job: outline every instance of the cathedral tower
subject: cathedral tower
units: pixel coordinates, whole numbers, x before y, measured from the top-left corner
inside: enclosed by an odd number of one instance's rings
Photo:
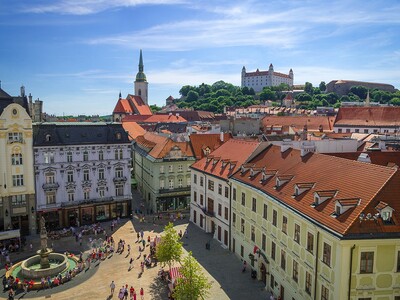
[[[142,50],[140,50],[140,56],[139,60],[138,71],[134,84],[135,96],[140,96],[145,104],[148,104],[148,83],[146,77],[146,76],[143,71],[144,69],[142,54]]]

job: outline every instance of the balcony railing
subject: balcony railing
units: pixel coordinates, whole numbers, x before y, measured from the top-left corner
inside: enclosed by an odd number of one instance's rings
[[[203,213],[207,216],[211,217],[215,217],[215,212],[213,210],[202,208]]]
[[[125,182],[127,181],[127,177],[125,176],[121,177],[114,177],[113,180],[114,183],[121,182]]]
[[[59,184],[56,182],[54,183],[44,183],[42,186],[42,188],[46,191],[51,190],[55,190],[59,188]]]

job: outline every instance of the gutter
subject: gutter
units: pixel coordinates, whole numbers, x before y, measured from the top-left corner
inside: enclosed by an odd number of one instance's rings
[[[351,288],[351,281],[352,271],[352,267],[353,255],[355,247],[355,244],[351,247],[350,252],[350,259],[349,274],[349,278],[348,283],[349,281],[348,288],[348,300],[350,300]]]

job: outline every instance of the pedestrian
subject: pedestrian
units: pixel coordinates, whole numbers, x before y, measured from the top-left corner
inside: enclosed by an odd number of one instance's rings
[[[115,284],[113,280],[110,285],[110,289],[111,295],[113,295],[115,290]]]
[[[248,263],[244,260],[243,265],[242,272],[243,274],[246,270],[247,264]]]
[[[185,237],[188,238],[188,229],[186,227],[185,232]]]
[[[130,255],[130,252],[131,248],[130,244],[127,245],[128,255]]]
[[[141,262],[141,273],[144,273],[144,262]]]
[[[137,300],[137,295],[135,289],[133,292],[133,300]]]
[[[129,270],[132,268],[132,264],[134,260],[131,256],[130,260],[129,265],[130,263]]]
[[[119,291],[118,298],[121,300],[123,300],[124,296],[124,286],[122,286],[122,287]]]
[[[137,241],[135,242],[138,242],[140,237],[140,233],[138,231],[137,234]]]
[[[145,245],[146,241],[143,239],[142,238],[143,249],[145,249]]]
[[[142,287],[140,290],[140,295],[142,300],[144,299],[144,291]]]
[[[134,289],[132,285],[130,288],[130,299],[132,300],[133,299]]]
[[[128,289],[126,284],[126,287],[124,289],[124,300],[127,300],[128,294]]]

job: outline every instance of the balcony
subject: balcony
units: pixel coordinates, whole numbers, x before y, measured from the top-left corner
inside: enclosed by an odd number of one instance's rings
[[[101,197],[103,198],[98,198],[86,200],[74,201],[70,201],[61,203],[61,207],[67,207],[83,205],[90,204],[106,202],[110,202],[113,201],[113,197]]]
[[[211,217],[215,217],[215,212],[213,210],[209,209],[202,208],[203,213],[207,216]]]
[[[55,182],[56,183],[46,183],[42,185],[43,190],[47,191],[56,190],[59,188],[59,184]]]
[[[123,177],[114,177],[113,180],[114,183],[125,183],[127,181],[127,177],[125,176],[121,176]]]
[[[190,186],[186,186],[188,187],[169,188],[160,188],[159,191],[160,194],[173,193],[190,192]]]

